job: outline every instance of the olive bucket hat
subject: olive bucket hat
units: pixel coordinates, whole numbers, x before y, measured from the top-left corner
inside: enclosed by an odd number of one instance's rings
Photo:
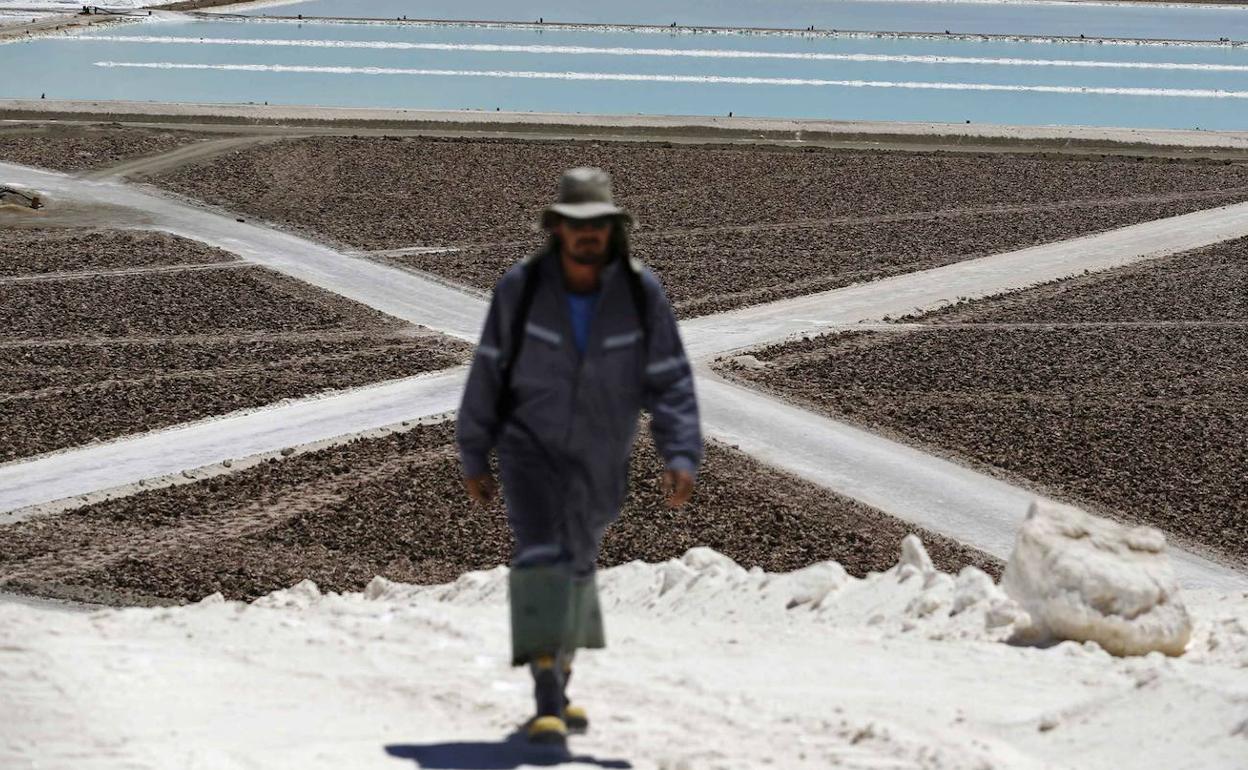
[[[560,180],[557,202],[549,205],[543,210],[541,221],[542,227],[549,227],[554,216],[572,219],[590,219],[609,216],[621,218],[630,225],[634,222],[633,217],[614,203],[610,175],[602,169],[589,167],[578,167],[564,172]]]

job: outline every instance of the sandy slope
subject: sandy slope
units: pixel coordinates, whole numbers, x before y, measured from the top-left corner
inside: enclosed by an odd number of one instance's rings
[[[982,574],[924,576],[908,566],[856,581],[830,562],[785,575],[747,572],[713,552],[697,548],[678,562],[624,565],[602,574],[612,649],[582,657],[573,694],[592,710],[595,729],[572,743],[573,754],[612,766],[644,768],[762,767],[929,768],[1234,768],[1248,745],[1248,595],[1187,594],[1197,623],[1197,636],[1182,659],[1114,659],[1095,647],[1068,643],[1043,651],[996,642],[1009,632],[1009,605]],[[525,673],[506,667],[505,573],[501,568],[441,586],[413,587],[377,580],[362,594],[322,596],[307,582],[247,605],[217,600],[174,609],[79,612],[0,603],[0,765],[7,768],[90,767],[288,768],[514,767],[553,759],[505,739],[530,706]]]

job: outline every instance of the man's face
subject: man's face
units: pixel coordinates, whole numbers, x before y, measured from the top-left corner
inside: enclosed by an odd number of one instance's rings
[[[563,246],[564,252],[573,260],[582,264],[600,264],[606,260],[613,221],[611,217],[601,217],[592,219],[578,219],[560,218],[553,228]]]

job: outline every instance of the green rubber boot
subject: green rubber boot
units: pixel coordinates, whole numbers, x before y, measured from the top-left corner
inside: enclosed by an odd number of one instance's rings
[[[541,655],[534,658],[529,666],[534,678],[534,692],[536,707],[536,715],[529,723],[527,730],[529,740],[534,743],[553,744],[561,743],[566,740],[569,729],[564,718],[565,701],[563,691],[563,671],[555,656]]]

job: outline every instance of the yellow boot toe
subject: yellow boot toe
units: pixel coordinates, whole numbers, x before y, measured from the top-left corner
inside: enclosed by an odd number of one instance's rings
[[[554,716],[539,716],[530,723],[527,730],[529,740],[534,743],[560,743],[567,739],[568,727],[564,720]]]
[[[565,709],[565,722],[568,729],[575,732],[585,732],[588,728],[589,724],[589,720],[587,712],[583,707],[573,704],[569,704]]]

